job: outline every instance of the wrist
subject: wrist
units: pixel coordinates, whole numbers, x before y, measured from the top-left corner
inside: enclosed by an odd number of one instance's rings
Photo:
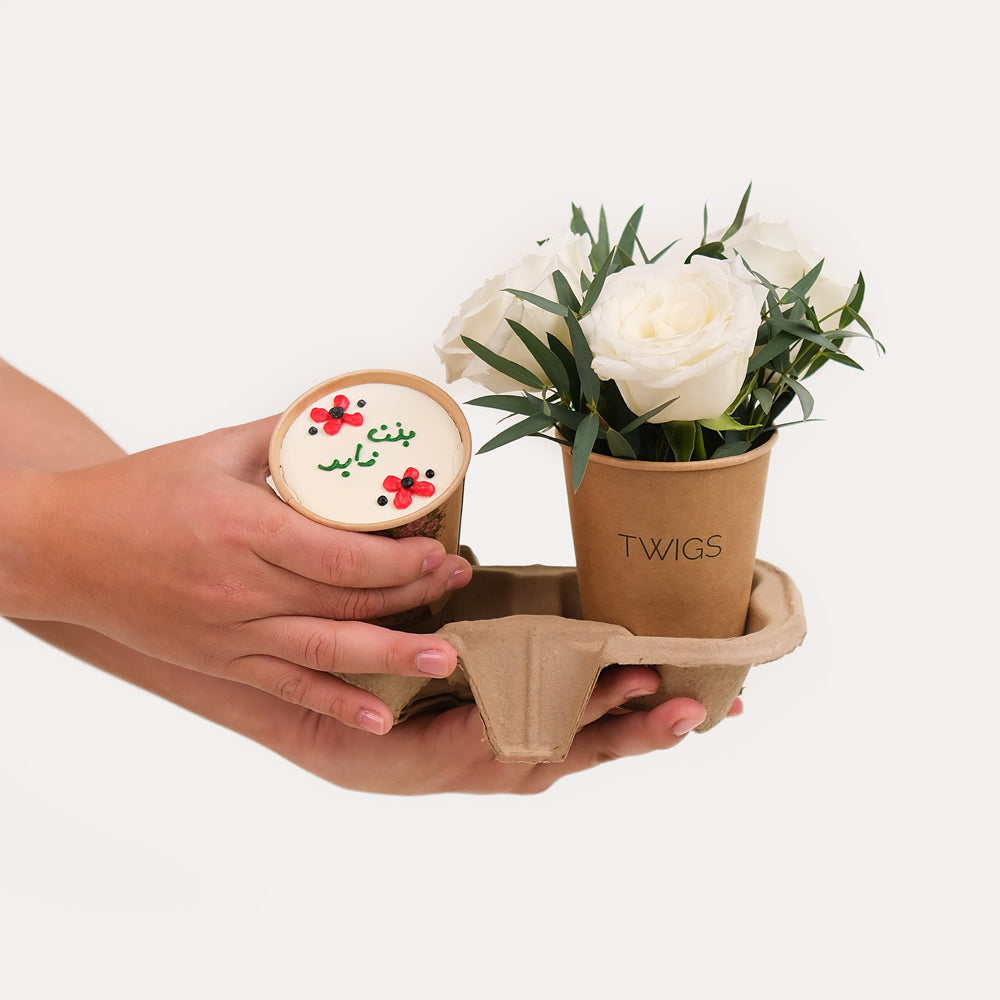
[[[38,470],[0,464],[0,615],[36,620],[52,617],[52,588],[46,584],[46,567],[52,563],[47,548],[52,535],[55,483],[56,475]]]

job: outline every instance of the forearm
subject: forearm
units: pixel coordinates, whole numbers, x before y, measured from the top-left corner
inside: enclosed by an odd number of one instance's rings
[[[36,618],[45,614],[44,558],[37,556],[36,547],[53,530],[53,518],[59,517],[58,478],[50,473],[98,464],[122,456],[122,449],[76,407],[0,359],[0,562],[0,610],[2,614]]]
[[[288,757],[295,756],[295,747],[290,743],[299,731],[297,720],[308,712],[247,685],[207,675],[148,656],[86,628],[64,623],[13,620],[16,624],[53,646],[112,675],[159,696],[204,718],[237,732]]]
[[[54,470],[80,468],[121,457],[125,453],[109,436],[72,404],[0,359],[0,463],[29,468]]]

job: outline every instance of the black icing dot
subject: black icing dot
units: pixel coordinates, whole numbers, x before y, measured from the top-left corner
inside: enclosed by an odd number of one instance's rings
[[[380,495],[377,499],[378,506],[386,506],[388,503],[388,497],[384,495]]]
[[[356,405],[358,408],[362,408],[366,406],[366,400],[362,399],[357,401]]]
[[[333,406],[329,411],[330,415],[332,419],[339,419],[343,417],[344,412],[344,408],[340,406]]]
[[[318,428],[314,426],[311,426],[308,430],[309,435],[314,435],[318,433]]]
[[[401,483],[402,488],[406,489],[410,489],[414,484],[414,478],[407,476],[402,478]]]
[[[435,474],[434,469],[428,469],[425,473],[425,478],[430,479],[434,478]]]

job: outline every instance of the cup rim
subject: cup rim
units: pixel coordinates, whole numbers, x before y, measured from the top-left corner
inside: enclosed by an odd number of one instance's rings
[[[316,384],[293,401],[282,414],[271,436],[268,452],[268,460],[271,481],[280,498],[294,509],[315,522],[339,529],[366,532],[383,532],[408,524],[437,510],[462,488],[472,455],[471,431],[459,404],[443,389],[429,380],[407,372],[378,369],[365,369],[339,375]],[[463,463],[449,486],[438,494],[434,504],[421,507],[414,515],[404,515],[367,525],[360,525],[326,517],[304,506],[294,495],[284,477],[280,462],[281,445],[290,426],[307,407],[332,391],[366,383],[377,383],[399,385],[415,389],[432,398],[448,413],[459,432],[463,448]]]

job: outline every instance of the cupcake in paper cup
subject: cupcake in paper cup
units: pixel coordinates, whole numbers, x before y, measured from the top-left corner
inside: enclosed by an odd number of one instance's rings
[[[290,405],[280,419],[270,442],[269,462],[273,486],[284,501],[310,519],[337,528],[402,538],[416,535],[437,538],[449,553],[458,552],[464,478],[472,455],[470,430],[458,404],[441,388],[424,379],[401,371],[367,370],[338,376],[313,387]]]

